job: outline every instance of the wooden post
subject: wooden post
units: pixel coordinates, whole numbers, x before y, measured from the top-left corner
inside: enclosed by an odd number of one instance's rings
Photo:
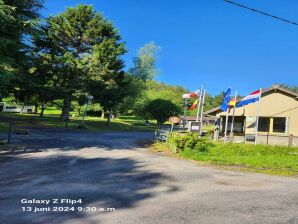
[[[288,147],[292,147],[293,139],[293,134],[290,134],[289,136],[288,143]]]

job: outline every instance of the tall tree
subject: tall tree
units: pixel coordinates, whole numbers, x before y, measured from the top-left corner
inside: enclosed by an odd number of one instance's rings
[[[94,96],[94,100],[100,103],[104,111],[109,112],[114,112],[117,106],[126,95],[127,88],[125,88],[129,82],[128,78],[123,70],[124,64],[120,57],[125,51],[124,44],[122,43],[118,43],[118,39],[111,38],[105,40],[94,48],[94,53],[90,56],[89,60],[88,67],[90,71],[90,76],[87,83],[87,88],[90,94]]]
[[[27,56],[30,49],[31,35],[36,32],[36,23],[39,16],[38,11],[42,6],[43,0],[24,0],[20,1],[14,0],[0,0],[0,50],[0,95],[5,95],[8,91],[9,82],[13,79],[19,80],[20,76],[28,71],[27,61],[31,59]],[[16,87],[15,82],[11,87]]]
[[[143,110],[139,107],[144,107],[146,101],[148,101],[145,94],[147,87],[147,83],[154,79],[159,72],[156,65],[158,53],[161,51],[161,47],[153,42],[149,42],[139,49],[137,56],[133,58],[133,67],[129,69],[127,73],[130,79],[129,86],[129,93],[127,97],[123,98],[118,108],[122,112],[127,113],[128,110],[141,111]]]
[[[78,91],[88,93],[91,88],[87,85],[93,82],[92,89],[97,88],[102,89],[103,86],[110,85],[109,80],[117,78],[121,71],[123,64],[120,59],[115,60],[115,55],[119,56],[125,53],[124,45],[118,32],[114,27],[111,22],[107,21],[100,13],[95,12],[92,6],[81,4],[73,8],[67,8],[66,11],[56,16],[52,16],[47,19],[45,24],[40,28],[43,32],[42,38],[36,39],[36,45],[39,49],[39,56],[48,61],[53,66],[49,72],[53,75],[52,82],[53,86],[61,91],[60,94],[64,101],[62,110],[61,119],[68,119],[72,100]],[[113,75],[115,78],[108,78]],[[111,55],[108,53],[114,53]]]
[[[157,60],[157,56],[161,49],[161,47],[157,45],[153,42],[149,42],[139,49],[137,57],[133,58],[134,65],[129,71],[130,74],[144,81],[151,80],[156,77],[157,73],[158,75],[158,70],[156,66]]]

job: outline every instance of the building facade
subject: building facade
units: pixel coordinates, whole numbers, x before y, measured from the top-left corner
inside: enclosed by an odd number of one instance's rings
[[[275,85],[271,87],[263,90],[260,102],[260,106],[258,130],[258,143],[265,144],[275,144],[284,145],[289,144],[289,138],[291,136],[293,145],[298,145],[298,94],[296,93],[280,87],[280,86]],[[239,141],[254,141],[254,137],[256,129],[258,107],[259,101],[240,108],[235,109],[233,133]],[[219,132],[222,134],[225,130],[225,124],[227,112],[222,112],[219,107],[206,112],[207,115],[212,115],[217,117],[217,123],[219,126]],[[227,132],[231,133],[231,128],[233,109],[227,114],[229,115]],[[243,136],[243,138],[237,138],[237,136]]]

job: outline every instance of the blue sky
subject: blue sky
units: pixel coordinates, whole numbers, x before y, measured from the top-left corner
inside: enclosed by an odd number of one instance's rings
[[[124,57],[127,68],[131,66],[132,58],[136,55],[138,48],[152,40],[163,48],[158,59],[158,68],[162,71],[156,79],[170,84],[181,85],[191,90],[198,89],[203,83],[209,93],[216,94],[230,86],[240,94],[245,95],[252,91],[261,87],[268,87],[275,83],[283,83],[291,85],[298,85],[298,27],[236,7],[221,0],[104,0],[46,0],[45,8],[42,12],[43,16],[52,15],[64,11],[66,7],[76,5],[80,3],[92,4],[96,10],[102,12],[106,18],[110,19],[119,30],[129,52]],[[298,0],[234,0],[236,2],[271,13],[278,16],[298,22]]]

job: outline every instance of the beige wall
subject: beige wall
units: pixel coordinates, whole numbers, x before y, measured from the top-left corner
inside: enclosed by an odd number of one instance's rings
[[[293,134],[294,136],[298,136],[298,101],[293,97],[284,94],[280,92],[273,92],[273,91],[264,95],[262,95],[260,109],[260,116],[269,117],[288,117],[289,121],[288,125],[289,125],[287,134]],[[246,134],[254,134],[256,116],[257,112],[258,102],[251,104],[247,105],[241,108],[236,108],[235,113],[236,116],[246,116]],[[226,112],[222,112],[216,115],[219,116],[225,116]],[[232,116],[232,109],[231,111],[228,116]]]

